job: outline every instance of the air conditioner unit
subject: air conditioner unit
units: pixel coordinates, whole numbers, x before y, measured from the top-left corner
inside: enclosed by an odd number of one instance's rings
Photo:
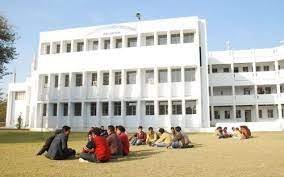
[[[97,81],[92,81],[92,86],[97,86]]]

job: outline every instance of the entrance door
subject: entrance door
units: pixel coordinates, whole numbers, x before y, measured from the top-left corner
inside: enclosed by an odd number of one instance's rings
[[[251,110],[245,110],[245,122],[251,122]]]

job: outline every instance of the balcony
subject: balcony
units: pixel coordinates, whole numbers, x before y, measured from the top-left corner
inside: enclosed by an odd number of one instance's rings
[[[235,73],[234,75],[235,85],[250,85],[254,84],[254,73],[252,72],[244,72],[240,73]]]
[[[232,105],[233,103],[233,96],[231,95],[227,96],[211,96],[210,99],[210,104],[215,105]]]
[[[277,94],[258,94],[257,97],[257,102],[261,104],[269,104],[276,103],[277,101]]]
[[[275,84],[276,82],[276,71],[260,71],[262,72],[257,72],[256,74],[256,78],[257,82],[256,80],[257,83],[255,83],[259,85],[270,84]]]
[[[256,100],[255,95],[236,95],[235,97],[235,101],[236,105],[252,105],[256,103]]]
[[[233,73],[214,73],[209,75],[209,85],[214,86],[221,86],[232,85],[233,83],[234,76]]]

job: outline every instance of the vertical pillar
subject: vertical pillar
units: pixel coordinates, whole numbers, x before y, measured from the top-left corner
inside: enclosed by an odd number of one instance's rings
[[[138,93],[137,98],[138,98],[137,102],[137,106],[136,110],[138,119],[138,125],[142,125],[141,110],[141,103],[142,87],[141,89],[142,85],[142,71],[140,67],[137,71],[137,85],[138,89],[137,90]]]
[[[126,48],[127,46],[127,38],[124,34],[122,37],[122,48]]]
[[[184,39],[183,30],[180,30],[180,43],[183,44],[184,42],[183,43]]]
[[[71,40],[71,53],[75,51],[75,41],[73,40]]]
[[[158,45],[158,33],[156,32],[154,32],[154,45]]]
[[[171,36],[170,31],[167,31],[167,43],[168,45],[171,44]]]
[[[61,108],[61,105],[59,101],[57,103],[57,110],[56,123],[56,129],[60,128],[59,127],[59,119],[61,116],[61,111],[60,113]]]
[[[110,49],[116,48],[115,47],[115,42],[114,37],[110,37]]]
[[[140,47],[141,45],[141,33],[138,33],[137,36],[137,47]]]
[[[257,103],[255,106],[255,118],[257,122],[259,119],[259,105]]]
[[[62,45],[64,45],[63,41],[60,41],[60,53],[63,53],[64,46]]]
[[[84,40],[83,51],[87,51],[88,47],[88,41],[86,37]]]
[[[126,107],[125,102],[123,99],[121,102],[121,116],[123,120],[123,126],[127,126],[126,121]]]
[[[96,114],[98,122],[99,125],[97,126],[101,126],[102,125],[101,122],[101,100],[100,102],[101,98],[101,92],[102,88],[101,90],[102,84],[102,72],[99,70],[97,70],[97,86],[96,101]]]

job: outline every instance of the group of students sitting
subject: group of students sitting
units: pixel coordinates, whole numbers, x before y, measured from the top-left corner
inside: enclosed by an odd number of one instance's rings
[[[250,129],[246,126],[240,126],[240,128],[236,127],[232,127],[232,131],[230,132],[228,132],[227,127],[224,127],[222,130],[222,127],[217,127],[215,131],[216,135],[219,139],[224,138],[229,138],[233,137],[231,138],[243,139],[247,139],[251,137],[251,133]]]
[[[187,135],[183,133],[180,126],[175,127],[171,127],[171,133],[169,133],[163,128],[159,128],[158,133],[154,131],[153,127],[149,127],[147,133],[144,132],[142,126],[138,126],[137,133],[129,139],[131,144],[134,145],[148,145],[153,147],[157,147],[178,148],[189,148],[193,147]]]

